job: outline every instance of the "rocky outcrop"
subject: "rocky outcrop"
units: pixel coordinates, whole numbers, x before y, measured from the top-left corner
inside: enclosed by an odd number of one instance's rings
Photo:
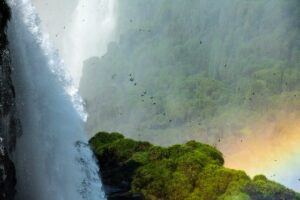
[[[15,190],[16,179],[15,176],[15,168],[13,162],[10,160],[8,152],[5,150],[4,146],[5,145],[0,143],[0,199],[3,200],[13,200],[16,191]]]
[[[118,138],[122,139],[124,137],[116,133],[110,135],[103,133],[98,135],[99,137],[95,137],[92,139],[90,141],[91,146],[94,151],[99,162],[101,167],[100,171],[103,185],[108,200],[121,200],[119,199],[128,200],[142,200],[145,198],[141,194],[137,194],[132,192],[131,184],[133,175],[135,171],[140,165],[137,163],[133,162],[127,165],[122,164],[119,159],[115,156],[113,152],[106,151],[101,154],[95,149],[98,143],[97,142],[101,136],[101,141],[103,141],[103,145],[113,141]],[[126,152],[125,148],[123,152]]]
[[[1,29],[0,34],[0,117],[1,115],[0,124],[0,136],[3,140],[2,142],[10,153],[14,149],[17,135],[21,132],[20,129],[20,123],[17,117],[16,111],[15,98],[15,93],[14,88],[12,83],[11,74],[12,69],[10,59],[10,53],[8,47],[8,43],[6,35],[6,29],[7,23],[10,18],[10,10],[4,0],[0,0],[1,2],[0,19],[0,25]]]
[[[300,194],[293,191],[275,182],[268,180],[265,176],[261,175],[255,176],[252,180],[245,172],[238,170],[234,170],[224,167],[224,160],[221,152],[212,146],[194,141],[190,141],[185,144],[163,147],[155,146],[147,142],[135,141],[124,137],[120,134],[116,133],[99,132],[90,140],[90,144],[98,159],[101,167],[101,174],[103,182],[106,187],[106,192],[109,200],[131,199],[162,200],[190,200],[194,199],[205,200],[226,200],[230,199],[249,200],[300,200]]]
[[[14,165],[10,158],[10,154],[13,150],[15,146],[17,136],[21,131],[20,127],[20,123],[17,117],[16,111],[15,98],[15,94],[14,89],[11,78],[11,70],[10,53],[8,47],[8,43],[6,35],[6,29],[8,21],[10,18],[10,10],[8,6],[4,0],[0,0],[0,200],[13,200],[15,193],[15,186],[16,182]]]

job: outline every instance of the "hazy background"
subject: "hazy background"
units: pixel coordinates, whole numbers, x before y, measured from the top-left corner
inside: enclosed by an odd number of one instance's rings
[[[70,25],[73,21],[72,17],[75,10],[79,1],[80,0],[32,0],[32,1],[38,12],[42,22],[42,26],[47,33],[48,33],[51,38],[51,39],[55,44],[61,51],[64,47],[64,41],[66,38],[66,31],[70,29]]]
[[[107,45],[114,38],[115,18],[116,14],[115,13],[116,6],[114,0],[32,0],[41,18],[43,30],[48,33],[50,38],[58,49],[62,57],[69,72],[73,78],[76,85],[78,85],[80,80],[83,62],[86,59],[92,56],[101,56],[105,53]]]
[[[209,143],[218,147],[224,152],[227,167],[242,168],[251,174],[264,173],[270,178],[281,182],[300,191],[299,177],[300,157],[299,141],[300,114],[300,2],[296,0],[283,1],[279,0],[228,0],[224,1],[198,0],[181,1],[177,0],[150,0],[145,3],[138,0],[123,1],[104,0],[100,1],[92,0],[78,2],[65,0],[60,2],[35,0],[42,19],[45,30],[49,32],[61,53],[76,83],[80,80],[79,90],[86,103],[86,109],[89,115],[86,126],[90,136],[101,130],[108,131],[119,131],[132,138],[151,141],[157,144],[168,145],[194,139]]]

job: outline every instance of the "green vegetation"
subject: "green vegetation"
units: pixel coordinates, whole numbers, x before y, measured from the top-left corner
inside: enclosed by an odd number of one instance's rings
[[[188,142],[182,145],[176,145],[166,148],[155,146],[147,142],[140,142],[124,138],[121,134],[115,133],[110,134],[105,132],[99,132],[90,140],[90,144],[96,155],[101,165],[101,172],[114,171],[113,175],[107,178],[111,180],[110,185],[118,185],[125,182],[129,183],[130,192],[142,194],[147,200],[295,200],[300,199],[300,195],[290,190],[279,184],[268,180],[265,176],[259,175],[252,179],[246,175],[243,171],[228,169],[223,167],[224,161],[221,152],[214,148],[208,145],[193,141]],[[117,172],[115,168],[122,168]]]
[[[293,113],[299,118],[300,100],[300,37],[299,30],[300,4],[298,0],[283,1],[256,0],[252,1],[244,0],[213,1],[209,0],[192,0],[188,1],[174,0],[159,1],[150,0],[145,3],[135,0],[118,2],[117,42],[111,43],[106,54],[101,58],[92,58],[86,61],[80,86],[80,93],[86,101],[88,116],[87,126],[91,134],[99,130],[119,131],[131,133],[130,137],[167,145],[194,139],[214,144],[219,138],[230,136],[243,136],[246,129],[248,134],[255,133],[256,122],[263,124],[275,122],[286,113]]]

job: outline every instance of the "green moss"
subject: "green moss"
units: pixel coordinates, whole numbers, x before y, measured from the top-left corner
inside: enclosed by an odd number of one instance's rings
[[[140,142],[125,138],[121,134],[100,132],[89,141],[96,154],[100,162],[101,166],[105,170],[120,166],[119,174],[113,174],[115,182],[129,181],[131,192],[143,194],[145,199],[154,200],[235,200],[273,200],[284,199],[295,200],[300,199],[299,194],[292,191],[279,184],[268,180],[264,175],[255,176],[253,180],[244,172],[223,167],[224,161],[221,153],[216,148],[195,141],[191,141],[185,144],[172,146],[166,148],[152,145],[147,142]],[[109,167],[106,163],[110,163]]]
[[[125,137],[118,133],[111,133],[111,134],[104,132],[99,132],[97,135],[90,140],[90,143],[93,148],[93,149],[97,154],[101,154],[105,148],[113,142],[117,140],[122,139]]]
[[[253,181],[248,183],[244,188],[244,191],[249,194],[253,200],[267,200],[288,199],[298,199],[300,198],[299,194],[294,194],[296,193],[291,190],[287,189],[281,185],[272,181],[267,180],[266,176],[260,175],[255,177],[254,177]]]
[[[124,162],[126,162],[130,160],[133,156],[133,155],[138,153],[139,152],[143,152],[148,149],[152,146],[150,143],[146,142],[137,142],[130,139],[128,139],[124,138],[124,136],[118,133],[111,133],[111,134],[104,132],[98,132],[89,142],[93,150],[101,161],[107,157],[110,157],[110,162],[114,162],[119,164],[120,165]]]

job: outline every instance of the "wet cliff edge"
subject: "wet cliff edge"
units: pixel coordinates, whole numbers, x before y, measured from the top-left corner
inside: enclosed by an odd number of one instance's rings
[[[13,84],[11,79],[11,75],[12,69],[10,59],[10,53],[8,47],[8,42],[6,32],[7,25],[10,18],[10,9],[5,0],[0,0],[0,200],[13,200],[16,192],[15,187],[16,183],[15,168],[11,158],[11,155],[15,147],[16,141],[16,137],[20,131],[20,123],[17,117],[16,107],[15,100],[15,94]]]

